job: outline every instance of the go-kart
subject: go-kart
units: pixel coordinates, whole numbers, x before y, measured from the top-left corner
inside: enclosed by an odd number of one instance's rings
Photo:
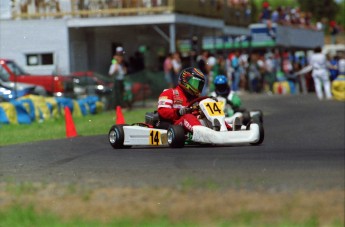
[[[169,125],[166,129],[157,128],[157,122],[159,122],[158,114],[154,112],[147,113],[145,119],[145,123],[137,123],[130,125],[113,125],[110,129],[108,135],[111,146],[115,149],[128,148],[135,145],[169,146],[173,148],[180,148],[190,144],[230,145],[243,144],[260,145],[264,139],[264,130],[263,125],[259,122],[250,122],[247,126],[243,125],[236,119],[230,127],[225,121],[225,117],[224,112],[221,107],[221,103],[210,97],[201,97],[191,102],[188,107],[195,116],[197,116],[202,125],[193,127],[193,132],[186,132],[183,127],[179,125]]]
[[[241,120],[243,125],[247,125],[251,121],[263,123],[263,112],[260,110],[251,110],[249,111],[246,109],[241,108],[237,109],[233,108],[231,104],[227,103],[227,102],[226,98],[218,96],[220,97],[215,98],[222,104],[222,108],[225,114],[225,121],[230,124],[232,124],[235,119],[238,118]]]

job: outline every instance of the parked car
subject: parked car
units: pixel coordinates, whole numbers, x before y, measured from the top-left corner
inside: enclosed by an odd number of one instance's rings
[[[5,82],[0,79],[0,101],[10,101],[30,94],[41,95],[45,96],[47,94],[46,93],[45,89],[41,86],[23,83]]]
[[[97,72],[91,71],[78,71],[71,74],[73,78],[74,86],[74,94],[78,97],[90,95],[95,95],[99,97],[101,101],[105,103],[106,109],[113,107],[109,106],[112,98],[114,82],[112,78]],[[133,102],[144,100],[148,98],[152,92],[149,84],[138,82],[133,82],[130,78],[125,81],[125,89],[124,100],[130,107]]]
[[[72,74],[74,86],[74,93],[77,97],[87,95],[97,95],[101,96],[108,95],[110,94],[112,90],[113,82],[110,78],[103,75],[99,73],[91,71],[80,71],[78,72],[73,72]]]
[[[26,72],[18,65],[14,61],[7,59],[0,59],[0,77],[3,81],[7,82],[22,83],[32,84],[36,86],[40,86],[44,87],[48,95],[61,96],[69,96],[73,95],[73,82],[71,77],[60,75],[32,75]]]

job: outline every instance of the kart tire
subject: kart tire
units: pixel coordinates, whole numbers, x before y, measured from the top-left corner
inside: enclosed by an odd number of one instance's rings
[[[132,146],[126,146],[122,143],[124,143],[124,135],[123,126],[126,126],[126,124],[121,124],[123,125],[113,125],[109,131],[108,135],[109,141],[111,145],[114,149],[129,148]]]
[[[263,114],[262,110],[252,110],[255,111],[259,112],[259,114],[254,116],[253,117],[253,118],[257,124],[257,122],[263,123]]]
[[[183,127],[178,125],[174,125],[170,126],[167,132],[168,142],[169,146],[172,148],[180,148],[184,147],[185,141],[185,133]]]
[[[262,144],[262,143],[264,140],[264,128],[262,123],[258,122],[253,122],[257,124],[258,124],[259,128],[259,139],[258,141],[254,143],[249,143],[252,145],[256,145],[254,146],[258,145]],[[250,130],[250,124],[247,125],[247,130]]]

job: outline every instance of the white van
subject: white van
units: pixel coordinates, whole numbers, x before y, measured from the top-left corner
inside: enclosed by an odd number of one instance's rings
[[[343,44],[326,44],[328,45],[324,45],[322,49],[322,53],[327,54],[325,55],[329,54],[330,56],[334,56],[338,55],[339,56],[341,54],[345,54],[345,45]]]

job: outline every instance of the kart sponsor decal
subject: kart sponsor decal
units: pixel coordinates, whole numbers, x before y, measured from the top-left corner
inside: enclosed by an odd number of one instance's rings
[[[160,131],[154,130],[150,130],[149,144],[151,145],[155,145],[157,146],[162,144],[161,134]]]
[[[158,105],[165,105],[166,103],[166,101],[160,101],[159,100]]]
[[[168,105],[173,103],[173,101],[166,96],[161,96],[163,97],[160,97],[158,101],[158,105]]]
[[[204,103],[204,104],[206,108],[207,113],[211,116],[220,116],[224,115],[223,109],[222,107],[222,103],[220,102],[208,102]]]
[[[183,121],[185,127],[189,129],[187,130],[193,131],[193,128],[191,124],[186,120]]]
[[[169,98],[166,96],[163,96],[159,97],[159,100],[167,100]]]

